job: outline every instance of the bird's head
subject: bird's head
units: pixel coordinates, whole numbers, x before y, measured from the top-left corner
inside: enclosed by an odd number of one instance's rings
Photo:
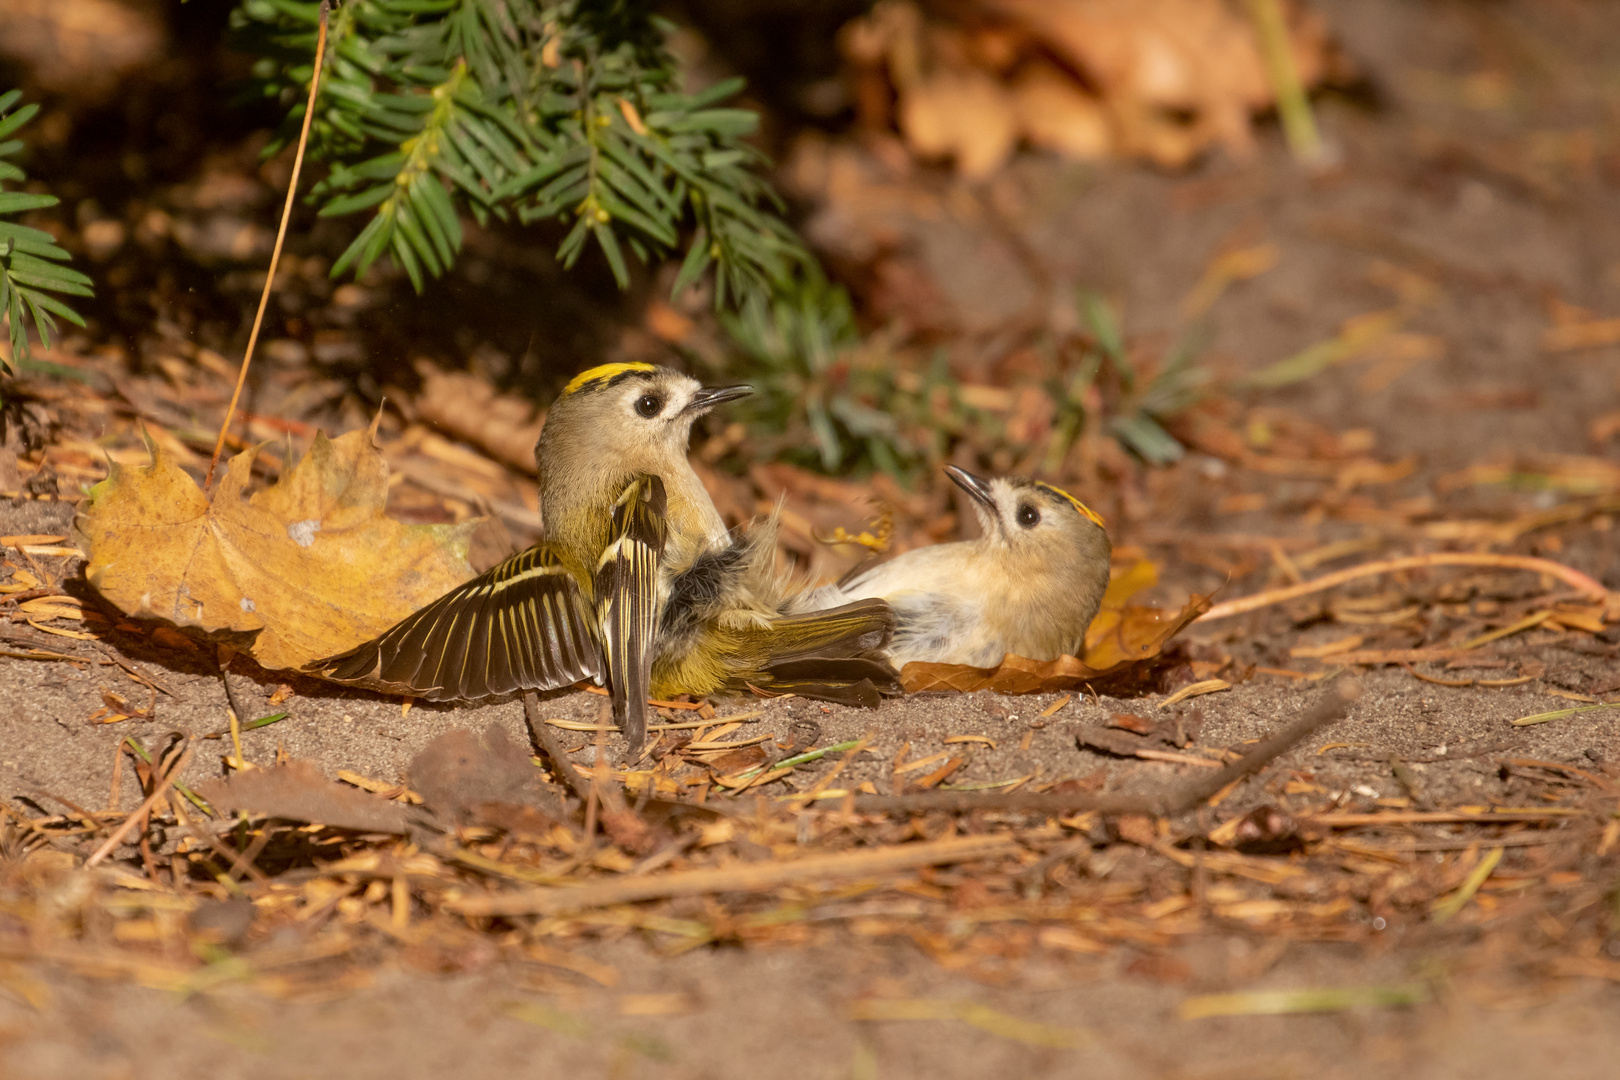
[[[969,495],[988,544],[1005,549],[1009,571],[1020,574],[1053,574],[1062,579],[1094,575],[1100,569],[1105,583],[1111,547],[1102,518],[1074,496],[1053,485],[1023,477],[986,479],[956,466],[945,467],[950,478]]]
[[[570,381],[548,413],[536,451],[542,473],[604,453],[630,471],[657,473],[674,461],[684,461],[693,422],[716,406],[753,392],[747,385],[706,388],[696,379],[671,369],[646,363],[612,363],[587,370]]]

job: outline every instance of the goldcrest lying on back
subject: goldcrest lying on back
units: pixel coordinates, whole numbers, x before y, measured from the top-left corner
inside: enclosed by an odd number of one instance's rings
[[[970,497],[984,534],[976,539],[914,549],[869,568],[858,567],[836,585],[816,590],[799,601],[810,606],[830,606],[867,598],[884,598],[895,612],[896,626],[887,655],[896,669],[915,661],[994,667],[1009,653],[1041,661],[1082,652],[1085,632],[1097,612],[1108,583],[1111,545],[1100,517],[1066,491],[1022,476],[987,480],[953,465],[946,472]]]

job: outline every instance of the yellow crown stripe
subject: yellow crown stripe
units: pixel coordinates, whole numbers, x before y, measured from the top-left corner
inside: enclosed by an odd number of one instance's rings
[[[596,383],[610,380],[622,374],[630,372],[649,372],[657,370],[655,365],[643,362],[620,362],[601,365],[583,372],[573,378],[565,387],[563,391],[564,396],[575,393]]]
[[[1041,486],[1070,502],[1082,516],[1090,520],[1101,528],[1106,528],[1104,520],[1095,512],[1073,495],[1062,489],[1050,484],[1042,483]]]

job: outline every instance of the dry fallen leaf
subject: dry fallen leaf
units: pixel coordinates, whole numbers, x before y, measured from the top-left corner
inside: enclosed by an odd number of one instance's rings
[[[972,179],[984,178],[999,169],[1015,147],[1018,134],[1012,98],[993,78],[972,68],[953,72],[941,72],[912,86],[902,99],[899,118],[901,128],[912,148],[925,157],[953,156],[962,175]]]
[[[961,174],[979,179],[1000,168],[1020,139],[1081,161],[1116,154],[1141,157],[1175,169],[1216,143],[1240,157],[1253,153],[1252,114],[1273,105],[1275,95],[1249,14],[1227,0],[990,0],[966,5],[920,5],[909,0],[885,0],[846,26],[839,40],[854,70],[860,119],[866,127],[897,127],[911,150],[924,157],[954,157]],[[1288,45],[1298,77],[1307,88],[1344,72],[1321,17],[1299,2],[1282,5]]]
[[[1087,658],[1092,657],[1106,639],[1116,631],[1122,622],[1127,601],[1138,593],[1157,584],[1158,574],[1156,565],[1149,559],[1140,559],[1125,571],[1112,573],[1098,612],[1086,632],[1084,648]]]
[[[269,488],[247,495],[255,450],[232,458],[211,500],[159,445],[149,443],[151,465],[114,468],[108,478],[95,486],[75,523],[78,544],[87,554],[87,578],[106,598],[127,614],[153,616],[207,631],[258,632],[251,653],[263,667],[293,669],[366,640],[474,575],[466,557],[477,519],[453,525],[405,525],[384,515],[389,471],[367,431],[354,431],[331,441],[318,434],[308,453]]]
[[[529,401],[515,395],[499,393],[487,380],[469,373],[443,371],[426,361],[419,361],[416,367],[423,380],[422,389],[414,402],[418,415],[457,438],[482,448],[501,463],[532,475],[536,468],[534,449],[544,417]]]
[[[1162,127],[1164,111],[1189,112],[1198,142],[1217,140],[1241,155],[1253,145],[1248,113],[1271,104],[1273,95],[1249,20],[1236,7],[1217,0],[1160,0],[1152,5],[1126,0],[995,0],[989,8],[1013,19],[1060,58],[1084,72],[1113,104],[1122,123],[1131,117]],[[1328,40],[1321,20],[1295,5],[1289,5],[1289,40],[1300,79],[1307,87],[1322,79],[1327,69]],[[1128,128],[1123,132],[1130,147],[1151,156],[1154,139],[1147,133],[1134,133]]]
[[[1013,107],[1021,133],[1034,146],[1052,150],[1072,159],[1091,160],[1108,157],[1115,150],[1113,129],[1105,105],[1053,63],[1031,63],[1018,77],[1013,87]]]
[[[206,781],[198,786],[198,792],[221,812],[238,810],[358,831],[402,833],[408,829],[407,808],[327,779],[317,764],[309,760],[295,759],[271,769],[237,773],[227,778]]]
[[[490,724],[481,735],[460,727],[435,738],[411,762],[407,771],[413,787],[419,791],[426,806],[442,820],[457,823],[490,819],[492,815],[508,824],[525,824],[528,832],[544,831],[545,825],[561,816],[561,802],[542,780],[527,751],[512,740],[501,726]],[[522,811],[537,809],[541,812],[531,816]]]
[[[951,690],[966,692],[988,689],[1007,694],[1019,694],[1071,690],[1083,686],[1113,694],[1143,690],[1151,686],[1168,661],[1162,654],[1165,644],[1209,607],[1209,598],[1194,594],[1180,611],[1136,607],[1116,612],[1113,624],[1100,639],[1092,643],[1090,634],[1084,660],[1067,655],[1050,661],[1037,661],[1008,654],[997,669],[915,662],[906,665],[901,674],[902,685],[908,694],[928,690]]]

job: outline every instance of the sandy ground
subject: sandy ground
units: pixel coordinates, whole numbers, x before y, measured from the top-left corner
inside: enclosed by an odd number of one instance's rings
[[[477,1075],[921,1077],[1406,1077],[1613,1076],[1615,990],[1571,981],[1563,998],[1518,995],[1481,983],[1426,946],[1423,927],[1390,925],[1371,947],[1272,943],[1236,933],[1195,944],[1171,981],[1142,971],[1129,952],[1097,959],[1034,958],[1016,982],[996,987],[943,971],[914,948],[863,943],[825,952],[713,949],[665,959],[632,939],[583,947],[624,976],[613,991],[469,957],[469,971],[442,974],[385,964],[372,985],[318,1003],[284,1004],[219,992],[182,1000],[138,987],[0,970],[0,1076],[427,1077]],[[1445,337],[1449,351],[1378,393],[1357,390],[1358,370],[1333,371],[1272,399],[1335,427],[1372,427],[1385,455],[1420,454],[1421,470],[1393,499],[1444,472],[1509,450],[1588,452],[1586,422],[1616,407],[1619,349],[1547,357],[1536,350],[1548,294],[1610,314],[1620,309],[1620,187],[1597,174],[1540,187],[1502,164],[1500,147],[1553,123],[1536,107],[1484,114],[1432,100],[1426,71],[1464,77],[1521,27],[1551,34],[1534,5],[1342,3],[1323,6],[1384,100],[1382,111],[1330,102],[1321,119],[1346,164],[1326,180],[1301,176],[1268,132],[1259,164],[1241,169],[1221,161],[1174,179],[1127,167],[1090,169],[1078,186],[1053,162],[1024,160],[1015,172],[1031,197],[1023,228],[1054,278],[1100,286],[1121,297],[1134,330],[1162,329],[1216,247],[1242,229],[1281,246],[1285,269],[1238,288],[1216,310],[1218,363],[1251,370],[1332,334],[1344,319],[1390,302],[1366,274],[1378,258],[1418,267],[1441,287],[1411,328]],[[1512,718],[1569,704],[1547,688],[1600,693],[1620,681],[1613,653],[1546,646],[1544,680],[1500,691],[1422,685],[1393,668],[1364,676],[1368,694],[1324,740],[1360,744],[1322,754],[1302,745],[1280,766],[1315,769],[1325,787],[1400,794],[1388,760],[1414,757],[1424,789],[1438,801],[1507,794],[1495,761],[1505,754],[1588,766],[1620,758],[1613,714],[1517,729]],[[117,668],[0,660],[0,793],[47,811],[107,805],[115,746],[128,735],[153,746],[173,731],[205,736],[226,726],[220,677],[206,652],[186,663],[130,645],[128,655],[165,682],[154,718],[104,727],[85,722],[107,689],[130,696],[134,686]],[[752,732],[785,735],[793,720],[814,719],[825,743],[872,733],[871,760],[850,766],[853,780],[876,779],[903,742],[931,754],[952,734],[990,738],[955,780],[1084,777],[1106,766],[1108,790],[1148,789],[1179,776],[1176,765],[1108,760],[1078,748],[1072,731],[1116,711],[1151,712],[1155,702],[1078,698],[1045,721],[1036,715],[1057,698],[974,695],[900,700],[871,713],[794,701],[726,705],[760,713]],[[301,680],[283,707],[267,704],[277,678],[244,671],[231,676],[249,717],[286,709],[290,718],[244,737],[248,759],[268,763],[279,751],[392,782],[428,741],[450,728],[498,724],[525,740],[516,702],[461,708],[415,706]],[[1188,994],[1238,987],[1384,985],[1440,972],[1450,992],[1429,1006],[1328,1016],[1179,1020],[1175,1008]],[[959,1021],[851,1022],[849,1002],[870,995],[967,1001],[1084,1033],[1078,1048],[1034,1048]],[[1266,735],[1306,707],[1317,687],[1261,678],[1200,700],[1204,747],[1230,746]],[[1286,617],[1267,613],[1191,632],[1253,663],[1296,641]],[[1613,532],[1587,534],[1558,557],[1620,588],[1620,545]],[[65,504],[0,504],[0,533],[66,532]],[[570,693],[545,702],[547,716],[594,721],[601,699]],[[1555,38],[1577,60],[1597,48],[1606,16]],[[204,742],[185,779],[216,777],[226,742]],[[636,994],[683,994],[673,1016],[636,1016]],[[1275,536],[1293,527],[1288,519],[1256,515],[1220,527]],[[49,1000],[33,1008],[5,988],[28,976],[47,979]],[[1206,569],[1167,566],[1171,589],[1218,585]],[[1579,123],[1584,105],[1543,87],[1544,108]],[[1265,794],[1252,782],[1229,805],[1256,805]],[[1207,520],[1153,523],[1154,528],[1205,530]],[[119,806],[134,806],[134,784],[124,783]],[[1525,389],[1528,398],[1467,396]]]
[[[287,1005],[223,993],[180,1001],[152,992],[98,983],[58,983],[56,1007],[43,1016],[0,1002],[0,1037],[8,1076],[100,1078],[203,1075],[242,1080],[346,1076],[356,1080],[463,1076],[714,1077],[724,1080],[763,1075],[902,1080],[960,1076],[1040,1076],[1132,1080],[1139,1078],[1473,1078],[1549,1076],[1578,1080],[1611,1076],[1619,1047],[1608,993],[1581,992],[1552,1001],[1500,1003],[1491,1008],[1459,1000],[1415,1010],[1311,1016],[1177,1020],[1175,1004],[1192,989],[1222,985],[1220,974],[1167,986],[1084,965],[1033,966],[1018,989],[965,984],[912,955],[885,948],[836,955],[711,952],[688,955],[676,966],[654,962],[633,945],[599,950],[631,976],[617,992],[554,989],[503,968],[440,977],[387,970],[373,987],[318,1004]],[[971,1001],[1010,1015],[1079,1032],[1078,1046],[1032,1047],[953,1021],[849,1022],[849,1004],[858,992],[875,990],[924,998]],[[1373,960],[1316,948],[1290,950],[1263,981],[1275,986],[1344,985],[1403,976],[1407,962],[1396,953]],[[637,994],[686,993],[691,1011],[672,1016],[632,1017]],[[1194,961],[1197,970],[1223,971],[1230,963],[1224,946]]]

